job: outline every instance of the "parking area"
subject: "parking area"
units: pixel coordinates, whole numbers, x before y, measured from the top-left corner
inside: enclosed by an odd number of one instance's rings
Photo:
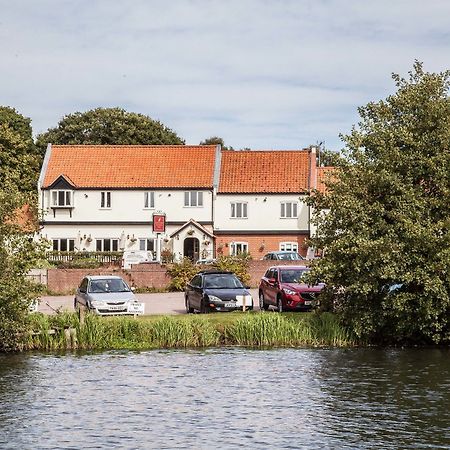
[[[153,315],[166,314],[170,315],[185,314],[184,296],[184,292],[171,292],[167,293],[152,293],[136,294],[137,299],[145,304],[145,315]],[[43,296],[40,301],[38,311],[47,314],[54,314],[58,311],[74,311],[73,305],[74,299],[74,295],[68,296]],[[250,289],[254,301],[255,309],[259,310],[258,301],[257,289]]]

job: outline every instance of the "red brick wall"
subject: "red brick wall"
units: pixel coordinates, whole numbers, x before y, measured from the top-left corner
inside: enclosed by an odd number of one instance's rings
[[[142,264],[140,265],[134,265],[131,270],[126,270],[114,268],[106,269],[48,269],[47,280],[48,278],[47,287],[53,293],[65,294],[73,292],[78,286],[84,276],[89,275],[115,275],[122,276],[130,285],[138,288],[147,287],[159,289],[165,289],[170,282],[170,278],[166,275],[166,266],[157,264]],[[257,287],[261,278],[269,266],[276,265],[277,261],[261,260],[251,260],[249,264],[250,284],[253,287]],[[304,265],[307,261],[283,261],[282,265]]]
[[[267,235],[237,235],[230,234],[228,235],[221,235],[216,238],[216,254],[230,255],[230,242],[247,242],[249,247],[249,252],[254,260],[262,258],[267,253],[271,251],[278,251],[280,242],[297,242],[298,244],[299,253],[305,256],[307,249],[304,244],[305,240],[309,237],[306,235],[291,235],[287,234]]]

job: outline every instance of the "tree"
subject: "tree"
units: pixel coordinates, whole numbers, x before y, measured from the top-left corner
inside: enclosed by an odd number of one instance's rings
[[[224,139],[217,136],[213,136],[209,138],[207,138],[203,141],[201,141],[199,145],[221,145],[221,148],[224,150],[233,150],[233,147],[229,147],[225,146]]]
[[[20,192],[16,185],[17,174],[5,176],[0,189],[0,351],[18,350],[22,347],[28,328],[28,309],[32,301],[37,299],[40,290],[38,285],[28,280],[25,276],[42,255],[42,244],[35,243],[31,236],[34,230],[28,229],[26,223],[21,215],[22,205],[27,204],[30,196]]]
[[[120,108],[98,108],[85,112],[77,112],[67,115],[59,122],[57,127],[51,128],[37,137],[37,145],[43,155],[48,143],[64,145],[64,144],[133,145],[183,145],[184,141],[176,133],[159,122],[141,114],[128,112]]]
[[[14,109],[6,106],[0,106],[0,185],[8,177],[14,177],[16,186],[23,192],[34,192],[39,174],[39,170],[41,158],[33,142],[31,125],[31,121],[20,114]]]
[[[436,73],[424,73],[421,63],[416,62],[407,80],[394,73],[397,91],[385,100],[370,103],[358,109],[362,121],[343,139],[346,145],[345,159],[340,160],[333,180],[328,181],[328,194],[315,193],[309,199],[309,204],[315,207],[314,222],[318,226],[317,236],[312,239],[312,245],[326,250],[323,258],[313,263],[313,278],[326,281],[328,296],[338,293],[337,304],[343,319],[361,337],[376,341],[435,343],[450,342],[450,105],[448,94],[450,72]]]

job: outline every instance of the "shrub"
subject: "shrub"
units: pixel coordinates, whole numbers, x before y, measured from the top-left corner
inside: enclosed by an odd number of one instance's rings
[[[172,264],[167,267],[167,274],[171,277],[171,281],[169,285],[169,290],[182,291],[190,280],[199,272],[200,268],[195,266],[189,258],[184,258],[180,263],[176,263]]]
[[[248,285],[250,279],[250,275],[248,271],[248,263],[251,258],[249,254],[243,253],[236,256],[220,256],[213,265],[219,270],[224,270],[234,272],[244,285]]]

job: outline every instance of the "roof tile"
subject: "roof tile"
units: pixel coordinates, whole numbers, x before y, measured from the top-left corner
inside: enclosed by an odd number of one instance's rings
[[[222,156],[219,193],[293,193],[304,192],[308,190],[309,150],[269,150],[267,151],[223,151]]]
[[[211,188],[213,184],[214,167],[216,146],[184,146],[180,145],[162,146],[151,145],[147,146],[79,145],[52,145],[52,151],[43,183],[43,188],[49,187],[60,175],[65,175],[79,188]]]

